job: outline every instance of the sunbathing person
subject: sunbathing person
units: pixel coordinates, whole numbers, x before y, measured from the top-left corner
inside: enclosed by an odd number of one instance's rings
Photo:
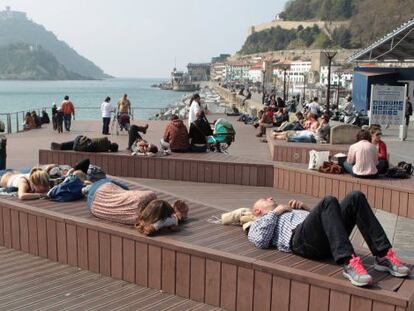
[[[304,130],[304,117],[302,113],[303,112],[297,112],[296,114],[295,112],[296,120],[292,122],[286,122],[282,123],[279,127],[274,130],[274,132],[278,132],[278,133],[291,130],[297,131]]]
[[[89,138],[83,135],[79,135],[74,139],[76,140],[60,143],[51,142],[51,150],[70,150],[86,152],[118,152],[118,144],[110,142],[107,137],[95,138]]]
[[[351,281],[355,286],[363,286],[372,284],[372,278],[366,270],[360,257],[356,255],[349,238],[350,233],[356,225],[360,231],[371,252],[375,256],[374,263],[374,268],[379,271],[385,271],[396,277],[405,277],[410,273],[410,269],[406,266],[396,257],[391,245],[382,227],[375,216],[364,194],[356,191],[350,193],[339,203],[335,197],[326,196],[312,210],[301,201],[292,200],[286,205],[276,203],[272,198],[257,201],[252,211],[258,217],[251,225],[247,238],[258,247],[263,248],[276,247],[279,251],[291,252],[310,259],[323,259],[332,256],[336,263],[343,266],[343,275]]]
[[[44,198],[49,190],[49,176],[46,170],[39,167],[35,167],[29,173],[25,174],[12,170],[4,172],[0,180],[0,186],[4,188],[16,188],[18,197],[21,200],[30,200]]]
[[[279,140],[286,140],[290,142],[299,142],[312,143],[316,143],[316,135],[320,127],[320,123],[316,120],[316,116],[310,113],[307,115],[307,119],[304,124],[304,130],[294,131],[287,131],[279,133],[275,132],[272,133],[273,138]]]
[[[144,126],[131,125],[129,129],[128,145],[127,150],[131,151],[132,146],[137,140],[142,139],[141,135],[139,133],[147,134],[146,133],[146,132],[148,129],[149,125],[147,124]]]
[[[167,230],[177,230],[179,223],[187,218],[188,210],[188,206],[182,201],[178,200],[171,206],[168,202],[161,200],[157,200],[156,194],[151,191],[129,190],[127,185],[115,180],[107,179],[103,179],[91,185],[88,191],[87,205],[93,215],[99,218],[119,223],[136,226],[141,233],[149,235],[163,228]]]

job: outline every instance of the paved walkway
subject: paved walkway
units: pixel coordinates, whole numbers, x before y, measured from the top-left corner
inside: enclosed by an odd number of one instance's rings
[[[221,309],[172,295],[166,294],[161,291],[142,287],[123,281],[117,280],[74,267],[64,265],[24,253],[0,247],[0,310],[40,310],[44,311],[49,310],[138,310],[156,311],[167,310],[175,311],[188,310],[221,310]]]

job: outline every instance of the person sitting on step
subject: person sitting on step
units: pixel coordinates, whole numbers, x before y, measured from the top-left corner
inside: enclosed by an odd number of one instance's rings
[[[248,236],[249,241],[259,248],[276,247],[279,251],[290,252],[311,259],[323,259],[332,256],[336,263],[343,266],[343,276],[349,279],[353,285],[364,286],[372,284],[373,280],[366,270],[360,257],[356,255],[349,237],[356,224],[374,257],[374,268],[379,271],[385,271],[396,277],[405,277],[410,273],[410,269],[397,258],[387,237],[381,225],[375,216],[364,194],[358,191],[350,192],[340,203],[334,196],[326,196],[312,209],[302,202],[297,200],[292,200],[285,204],[276,203],[272,198],[258,200],[252,211],[258,218],[251,224]]]

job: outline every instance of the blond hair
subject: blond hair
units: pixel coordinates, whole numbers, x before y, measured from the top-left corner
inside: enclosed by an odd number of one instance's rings
[[[35,167],[30,171],[29,178],[30,182],[34,185],[40,185],[45,187],[49,187],[49,176],[47,172],[41,168],[39,167]]]

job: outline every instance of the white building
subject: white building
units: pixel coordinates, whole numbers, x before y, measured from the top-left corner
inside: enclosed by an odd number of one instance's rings
[[[226,80],[229,81],[246,81],[249,79],[249,75],[250,67],[251,67],[250,63],[243,61],[237,61],[233,62],[230,62],[226,63]]]
[[[353,78],[353,74],[352,70],[346,70],[344,69],[340,66],[331,66],[331,85],[338,85],[338,84],[342,87],[348,89],[352,89]],[[321,66],[320,73],[320,83],[323,85],[327,86],[328,84],[328,66]]]
[[[263,81],[263,65],[262,63],[258,63],[251,66],[249,72],[249,81],[253,82],[254,83],[262,83]]]
[[[215,62],[217,63],[212,63],[210,69],[210,79],[213,81],[224,81],[226,78],[226,64],[222,62]]]
[[[302,84],[303,86],[304,80],[304,75],[311,71],[312,61],[285,61],[281,63],[276,65],[273,70],[273,74],[279,81],[283,81],[284,77],[284,70],[282,69],[285,65],[287,67],[286,74],[288,81],[293,84]]]

